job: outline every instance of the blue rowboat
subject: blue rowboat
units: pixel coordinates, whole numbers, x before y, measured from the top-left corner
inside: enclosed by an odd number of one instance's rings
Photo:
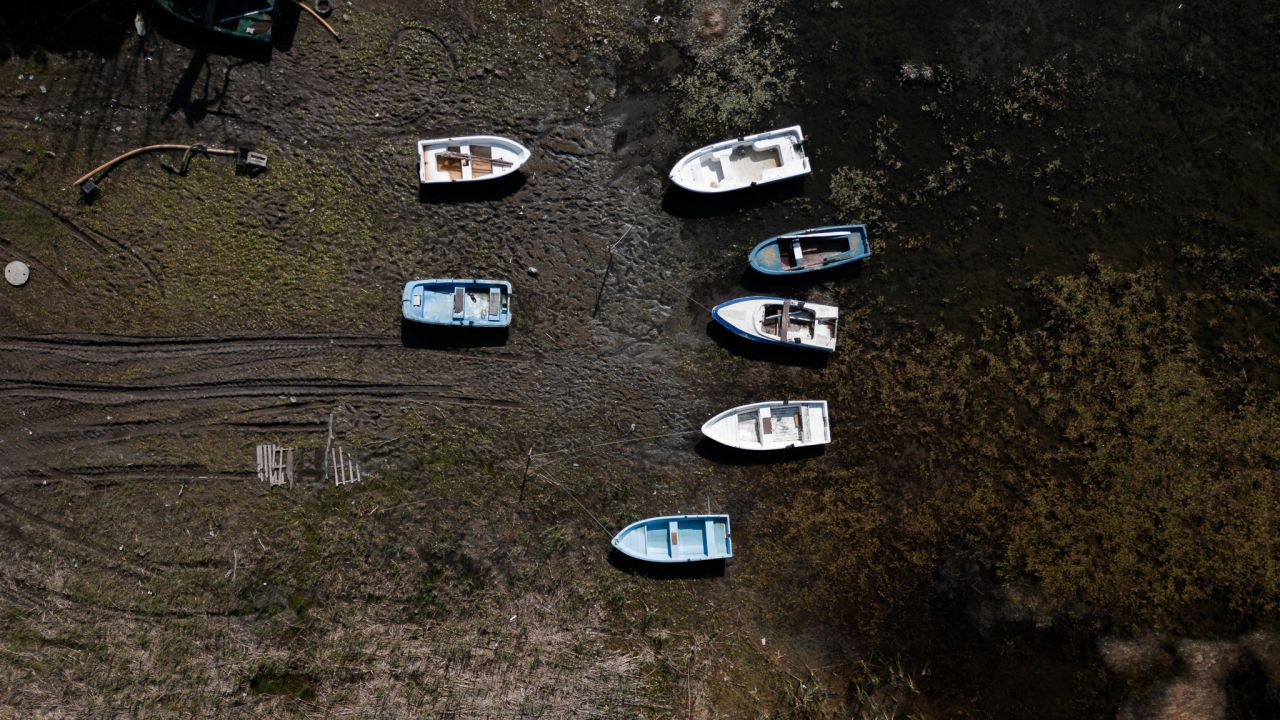
[[[838,315],[838,307],[776,297],[752,296],[727,301],[714,307],[711,312],[715,320],[737,335],[768,344],[815,349],[830,352],[835,350]]]
[[[658,517],[637,521],[627,526],[613,538],[612,543],[620,552],[640,560],[663,563],[679,563],[732,558],[731,529],[729,515],[680,515]]]
[[[405,285],[402,298],[404,319],[429,324],[485,328],[507,327],[510,323],[511,315],[510,305],[512,285],[506,281],[467,279],[426,279],[410,281]]]
[[[844,265],[867,257],[871,254],[865,225],[845,225],[808,229],[776,236],[762,242],[751,252],[749,260],[752,267],[762,273],[770,275],[787,275],[810,272]]]

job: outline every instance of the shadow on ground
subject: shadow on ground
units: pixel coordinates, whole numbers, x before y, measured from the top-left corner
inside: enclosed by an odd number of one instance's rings
[[[468,182],[444,184],[419,184],[418,195],[419,202],[429,204],[440,204],[497,201],[509,197],[525,185],[527,178],[522,172],[517,171],[497,179],[478,182]]]
[[[749,266],[743,272],[740,283],[747,291],[772,294],[779,293],[793,298],[796,290],[803,290],[826,282],[849,282],[858,280],[863,275],[864,260],[820,271],[784,276],[767,275],[756,271]]]
[[[706,327],[707,336],[733,354],[746,359],[784,365],[820,369],[826,366],[830,357],[830,353],[808,349],[792,348],[749,340],[732,332],[715,320],[711,320]]]
[[[669,185],[663,197],[662,210],[676,217],[690,219],[731,215],[770,203],[804,196],[804,178],[800,177],[726,193],[705,194],[688,191],[674,185]]]
[[[726,560],[716,560],[680,563],[656,563],[637,560],[614,549],[609,553],[608,562],[615,568],[630,575],[658,580],[711,578],[724,576],[726,568]]]
[[[751,451],[732,448],[705,437],[698,441],[694,448],[695,452],[704,459],[723,465],[752,466],[771,465],[818,457],[824,453],[823,445],[765,451]]]
[[[509,328],[475,328],[427,325],[406,320],[401,318],[401,339],[404,347],[414,349],[435,349],[439,350],[465,348],[502,346],[506,344],[509,338]]]

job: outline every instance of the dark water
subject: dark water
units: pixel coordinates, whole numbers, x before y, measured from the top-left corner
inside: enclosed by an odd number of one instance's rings
[[[1030,328],[1042,321],[1027,287],[1036,278],[1080,274],[1093,258],[1125,272],[1147,267],[1158,271],[1169,297],[1202,296],[1190,329],[1208,365],[1239,375],[1264,395],[1280,389],[1280,327],[1273,303],[1280,243],[1280,204],[1275,182],[1280,175],[1280,34],[1274,3],[1016,2],[848,2],[803,4],[792,11],[798,87],[790,97],[750,127],[723,128],[722,137],[793,124],[803,125],[814,171],[810,177],[724,198],[707,198],[670,190],[662,210],[684,219],[684,235],[705,253],[706,272],[693,298],[706,306],[745,292],[785,292],[815,299],[877,296],[884,302],[874,324],[885,331],[903,321],[951,332],[979,345],[983,313],[1006,307]],[[1097,656],[1097,638],[1112,629],[1105,618],[1055,624],[1051,630],[1020,622],[978,623],[992,577],[972,568],[962,573],[968,593],[941,581],[898,637],[878,639],[935,671],[928,683],[938,716],[1015,717],[1098,717],[1113,713],[1124,693]],[[868,222],[875,256],[854,271],[773,287],[743,268],[747,251],[759,240],[786,230],[867,218],[840,217],[829,188],[841,167],[882,174],[880,222]],[[1261,672],[1240,675],[1229,690],[1234,714],[1252,718],[1273,694]],[[1208,607],[1188,623],[1214,633],[1239,621]],[[791,362],[718,339],[729,353],[783,366]],[[1252,358],[1227,357],[1222,348],[1245,341],[1260,349]],[[1262,291],[1234,295],[1217,290],[1233,283]],[[721,137],[686,137],[689,148]],[[649,89],[643,76],[631,79],[633,88]],[[1212,259],[1200,260],[1190,244]]]

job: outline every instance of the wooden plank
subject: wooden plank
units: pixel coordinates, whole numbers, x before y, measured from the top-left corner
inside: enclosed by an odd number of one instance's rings
[[[785,299],[782,308],[782,315],[780,319],[779,334],[780,341],[787,341],[790,327],[790,317],[791,299]]]

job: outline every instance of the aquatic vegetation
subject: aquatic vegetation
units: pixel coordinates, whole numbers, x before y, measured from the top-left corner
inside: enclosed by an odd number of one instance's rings
[[[1020,604],[1048,617],[1085,616],[1122,626],[1137,623],[1173,628],[1202,623],[1206,604],[1235,618],[1273,611],[1280,601],[1275,559],[1280,552],[1279,507],[1274,485],[1280,463],[1280,403],[1273,397],[1225,395],[1215,369],[1205,362],[1189,331],[1189,302],[1168,295],[1156,270],[1122,272],[1094,259],[1085,273],[1038,279],[1027,288],[1034,298],[1034,322],[1010,312],[989,315],[978,341],[902,327],[838,358],[827,372],[846,379],[833,390],[832,406],[843,407],[855,396],[864,416],[844,418],[844,436],[861,438],[856,450],[832,446],[848,467],[805,479],[777,476],[789,501],[771,505],[769,527],[753,557],[754,571],[809,582],[814,602],[798,601],[804,611],[874,632],[920,610],[913,598],[928,588],[975,582],[1032,583],[1030,590],[1005,595],[1011,613]],[[874,328],[844,328],[848,337],[863,337]],[[897,464],[859,462],[860,457],[892,458]],[[843,365],[855,355],[858,373]]]
[[[874,224],[881,220],[883,213],[886,174],[881,171],[866,171],[846,166],[838,169],[833,173],[830,184],[830,197],[839,214],[840,218],[848,221]]]
[[[728,7],[711,7],[700,16],[695,32],[696,39],[691,49],[694,60],[690,69],[672,81],[672,93],[679,99],[675,106],[677,122],[700,133],[740,132],[765,115],[792,92],[796,75],[795,59],[787,46],[794,34],[772,0],[750,0],[737,9],[738,20],[731,21]]]
[[[1274,527],[1280,506],[1272,485],[1280,460],[1280,405],[1274,400],[1224,398],[1188,332],[1187,305],[1166,297],[1155,272],[1121,273],[1096,263],[1087,274],[1041,282],[1034,289],[1048,317],[1043,327],[1016,333],[1009,341],[1007,355],[991,367],[993,377],[1005,377],[1029,405],[1033,423],[1042,430],[1029,438],[1034,463],[1014,485],[1021,501],[1012,516],[1005,570],[1030,573],[1043,581],[1046,597],[1061,611],[1085,604],[1119,620],[1176,624],[1193,621],[1202,603],[1220,603],[1239,615],[1272,611],[1280,600],[1275,559],[1280,543]]]

